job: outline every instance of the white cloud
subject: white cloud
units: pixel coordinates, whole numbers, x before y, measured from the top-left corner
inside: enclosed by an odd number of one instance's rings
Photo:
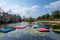
[[[60,7],[60,0],[55,2],[48,4],[50,5],[45,5],[45,8],[50,9],[59,9]]]
[[[3,6],[1,4],[0,8],[1,6],[3,10],[4,9],[6,12],[10,10],[14,13],[12,14],[17,14],[17,13],[21,15],[27,15],[25,14],[33,12],[37,11],[38,7],[39,6],[35,5],[30,7],[26,7],[22,6],[24,7],[17,5],[15,5]]]
[[[33,10],[37,10],[39,8],[37,7],[39,6],[35,5],[30,8]]]
[[[13,13],[11,14],[15,14],[26,15],[28,13],[30,13],[34,12],[38,10],[38,6],[36,5],[30,6],[32,7],[20,6],[22,5],[12,3],[12,4],[8,2],[11,0],[0,0],[1,2],[0,3],[0,7],[3,11],[7,12],[8,11],[12,11]],[[16,0],[14,0],[14,1],[15,1]],[[1,11],[1,10],[0,9],[0,11]]]

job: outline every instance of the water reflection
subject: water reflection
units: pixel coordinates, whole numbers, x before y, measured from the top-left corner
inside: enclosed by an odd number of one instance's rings
[[[9,33],[5,34],[3,35],[5,36],[2,36],[1,35],[0,40],[56,40],[54,39],[53,39],[48,36],[44,36],[37,34],[33,34],[33,35],[29,33],[28,34],[25,30],[27,29],[16,29],[16,31],[13,31]],[[19,33],[19,31],[20,31],[20,32]],[[13,34],[13,32],[14,32],[14,33]]]
[[[46,32],[48,33],[44,32],[38,32],[37,30],[30,27],[26,27],[28,28],[21,29],[17,29],[13,31],[6,33],[5,33],[2,35],[0,35],[0,40],[59,40],[60,38],[60,34],[58,35],[51,31],[52,32]],[[23,22],[21,23],[15,23],[11,24],[1,25],[0,26],[8,27],[11,26],[20,25],[24,25],[25,26],[29,24],[27,22]],[[57,37],[58,37],[58,38],[57,39]]]
[[[60,32],[54,31],[53,30],[54,33],[59,34],[60,34]]]

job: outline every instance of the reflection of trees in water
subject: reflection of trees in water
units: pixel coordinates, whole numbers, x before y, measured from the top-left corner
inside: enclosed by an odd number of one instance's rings
[[[4,25],[0,25],[0,28],[5,28],[9,26],[6,24],[2,24]]]
[[[60,34],[60,31],[52,31],[55,32],[53,33]]]

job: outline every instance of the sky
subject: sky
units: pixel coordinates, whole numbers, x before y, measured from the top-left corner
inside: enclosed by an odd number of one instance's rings
[[[0,0],[0,11],[2,11],[2,10],[6,12],[9,12],[10,14],[14,14],[27,17],[31,16],[31,17],[35,18],[39,16],[41,16],[47,13],[51,14],[51,12],[56,10],[60,10],[60,0]]]

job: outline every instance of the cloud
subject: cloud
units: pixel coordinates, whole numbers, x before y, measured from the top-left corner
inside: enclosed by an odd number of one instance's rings
[[[19,0],[0,0],[0,9],[1,7],[0,11],[3,12],[1,11],[9,12],[11,14],[19,14],[21,16],[25,16],[26,14],[27,17],[31,15],[31,16],[38,12],[39,8],[39,6],[37,5],[33,5],[29,7],[30,6],[25,4],[27,3],[23,2],[19,2]]]
[[[37,7],[39,6],[35,5],[30,8],[33,10],[37,10],[39,8]]]
[[[53,2],[48,5],[45,5],[46,10],[47,9],[51,9],[55,10],[60,8],[60,0],[59,1]]]
[[[5,12],[8,12],[8,10],[11,14],[15,14],[26,15],[27,13],[31,13],[37,11],[38,10],[38,6],[36,5],[34,5],[30,7],[26,7],[18,5],[11,5],[7,6],[0,6]],[[11,12],[12,12],[13,13],[11,13]]]

